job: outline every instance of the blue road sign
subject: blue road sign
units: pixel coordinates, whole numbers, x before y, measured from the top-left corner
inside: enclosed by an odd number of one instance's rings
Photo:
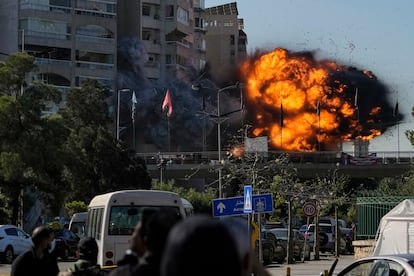
[[[253,208],[252,205],[252,186],[244,186],[244,213],[252,213]]]
[[[213,211],[213,217],[229,216],[244,215],[244,197],[233,197],[231,198],[227,198],[213,199],[212,203]],[[252,208],[254,213],[265,213],[273,211],[273,199],[271,194],[263,194],[259,195],[252,195]]]

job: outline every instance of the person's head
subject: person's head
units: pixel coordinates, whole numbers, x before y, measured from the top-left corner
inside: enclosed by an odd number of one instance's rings
[[[242,268],[242,275],[251,275],[252,273],[253,265],[255,256],[253,251],[251,247],[251,237],[250,239],[247,226],[248,224],[246,220],[242,218],[235,218],[226,218],[221,221],[227,228],[231,234],[236,244],[241,262]]]
[[[98,247],[97,243],[95,239],[91,237],[86,237],[82,239],[81,239],[78,244],[78,250],[79,258],[85,260],[89,261],[96,264],[97,263]]]
[[[53,231],[49,228],[45,226],[38,226],[33,230],[32,235],[32,241],[35,247],[41,249],[41,250],[48,249],[50,246],[54,236]]]
[[[140,233],[143,241],[146,247],[150,253],[157,256],[161,256],[164,250],[168,235],[170,231],[176,223],[180,221],[181,217],[177,210],[168,207],[164,207],[155,210],[153,209],[144,210],[142,218],[142,224]]]
[[[205,216],[195,215],[177,224],[170,232],[164,253],[161,266],[161,276],[188,276],[196,275],[205,276],[209,275],[222,276],[241,276],[241,262],[237,247],[232,237],[230,232],[224,224],[217,220]]]

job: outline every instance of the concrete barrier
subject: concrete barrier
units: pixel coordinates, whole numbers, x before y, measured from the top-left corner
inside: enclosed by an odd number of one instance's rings
[[[370,256],[372,254],[374,245],[375,245],[375,240],[356,240],[352,242],[352,243],[354,247],[354,258],[357,259],[358,259]]]

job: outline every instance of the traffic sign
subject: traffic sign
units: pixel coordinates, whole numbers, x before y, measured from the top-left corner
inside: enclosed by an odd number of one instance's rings
[[[316,205],[312,202],[308,201],[310,202],[305,202],[305,204],[303,206],[303,213],[308,217],[312,217],[316,215],[316,211],[317,209]]]
[[[244,215],[244,197],[232,197],[230,198],[225,198],[213,199],[212,203],[213,213],[213,217],[229,216]],[[251,195],[252,208],[252,212],[257,213],[267,213],[273,211],[273,201],[272,194],[263,194],[259,195]]]
[[[250,186],[244,186],[244,213],[252,213],[252,208],[253,210],[252,203],[252,187]]]

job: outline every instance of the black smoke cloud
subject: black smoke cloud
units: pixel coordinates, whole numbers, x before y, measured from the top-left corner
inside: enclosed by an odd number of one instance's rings
[[[145,49],[141,41],[135,38],[122,38],[118,45],[118,68],[117,85],[119,89],[127,88],[134,91],[137,99],[135,122],[137,143],[151,144],[154,150],[165,151],[202,151],[203,132],[207,136],[211,136],[215,123],[209,119],[209,114],[214,112],[214,108],[210,103],[214,101],[212,91],[206,90],[194,91],[190,83],[180,80],[174,80],[167,83],[154,83],[145,78],[142,69],[144,64],[148,59]],[[121,97],[120,126],[121,130],[120,138],[125,141],[131,141],[133,131],[131,115],[131,92],[122,92]],[[168,118],[166,112],[162,112],[162,105],[167,89],[170,91],[173,109],[172,117]],[[205,100],[205,114],[202,110],[203,104],[203,96]],[[208,117],[203,120],[203,116]]]

